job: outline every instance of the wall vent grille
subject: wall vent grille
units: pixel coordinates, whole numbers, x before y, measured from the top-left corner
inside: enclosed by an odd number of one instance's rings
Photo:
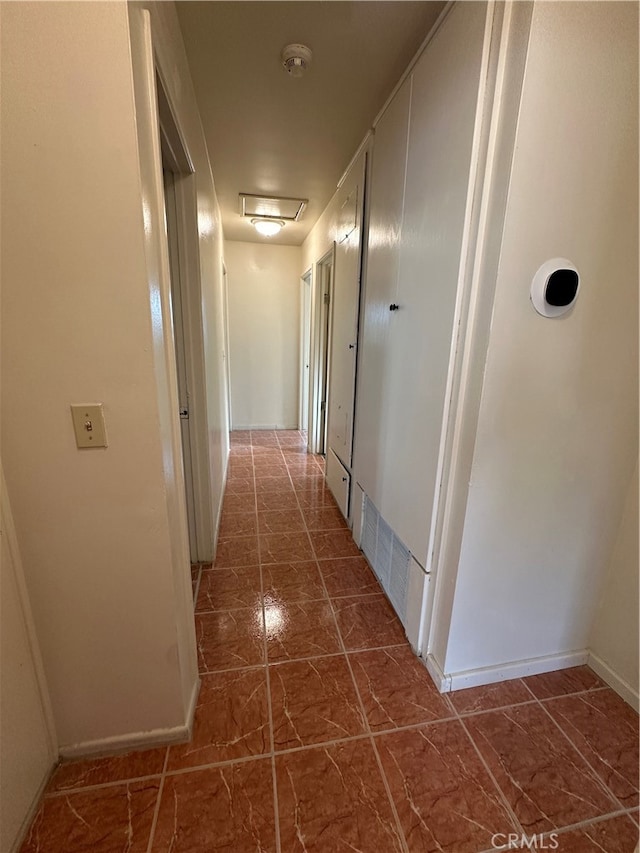
[[[407,627],[407,592],[410,560],[411,556],[409,551],[395,535],[392,529],[384,520],[373,503],[365,495],[362,549],[405,628]]]

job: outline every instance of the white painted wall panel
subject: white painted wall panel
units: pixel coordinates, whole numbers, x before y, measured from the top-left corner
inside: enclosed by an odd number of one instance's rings
[[[451,673],[587,648],[598,591],[613,548],[631,470],[636,463],[638,434],[638,150],[637,5],[622,3],[538,3],[534,9],[481,408],[445,668]],[[582,290],[573,312],[552,321],[538,316],[529,302],[530,281],[543,260],[564,255],[576,264],[582,276]]]
[[[232,429],[260,428],[297,428],[299,416],[300,302],[301,247],[226,241],[225,246],[225,262],[227,268]]]
[[[362,327],[359,356],[354,467],[356,479],[377,506],[381,502],[384,488],[385,457],[388,451],[387,443],[388,419],[394,416],[386,403],[393,378],[390,374],[388,357],[390,312],[388,307],[396,299],[404,192],[411,84],[409,79],[397,93],[376,127],[373,146],[371,171],[366,278],[363,284]]]
[[[389,371],[393,377],[386,402],[391,413],[385,460],[385,488],[379,509],[421,565],[426,566],[430,527],[435,493],[447,381],[464,230],[486,15],[486,3],[469,3],[455,6],[414,69],[404,211],[401,242],[397,300],[400,309],[390,314]]]
[[[374,144],[370,253],[368,260],[361,399],[365,400],[359,413],[358,479],[391,527],[423,566],[427,564],[427,551],[437,474],[459,275],[486,18],[486,3],[474,3],[455,6],[427,47],[412,73],[410,118],[404,199],[399,196],[404,153],[400,125],[394,124],[406,108],[408,83],[403,89],[377,129]],[[384,123],[395,128],[395,137],[387,131]],[[398,310],[390,311],[391,302],[398,304]]]

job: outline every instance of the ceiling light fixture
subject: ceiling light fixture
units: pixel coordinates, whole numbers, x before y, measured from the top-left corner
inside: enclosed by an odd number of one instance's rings
[[[283,220],[266,218],[251,218],[251,223],[261,235],[268,237],[274,236],[279,233],[285,224]]]
[[[281,58],[283,66],[288,75],[292,77],[301,77],[310,66],[312,58],[312,52],[307,46],[300,44],[291,44],[284,47],[282,51]]]

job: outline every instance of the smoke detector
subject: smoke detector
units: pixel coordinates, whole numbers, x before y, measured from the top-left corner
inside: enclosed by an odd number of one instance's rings
[[[301,77],[310,66],[312,58],[312,51],[304,45],[300,44],[290,44],[283,48],[281,56],[282,63],[285,70],[291,77]]]

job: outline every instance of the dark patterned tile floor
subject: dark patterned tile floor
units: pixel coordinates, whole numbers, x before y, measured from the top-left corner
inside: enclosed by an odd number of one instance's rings
[[[504,848],[511,835],[512,849],[545,849],[568,853],[633,853],[638,839],[638,715],[585,666],[441,695],[406,641],[404,631],[323,482],[324,460],[308,454],[302,432],[265,430],[232,433],[228,479],[216,562],[191,568],[201,684],[191,743],[62,764],[54,774],[20,853],[215,853],[342,853],[481,853]]]

